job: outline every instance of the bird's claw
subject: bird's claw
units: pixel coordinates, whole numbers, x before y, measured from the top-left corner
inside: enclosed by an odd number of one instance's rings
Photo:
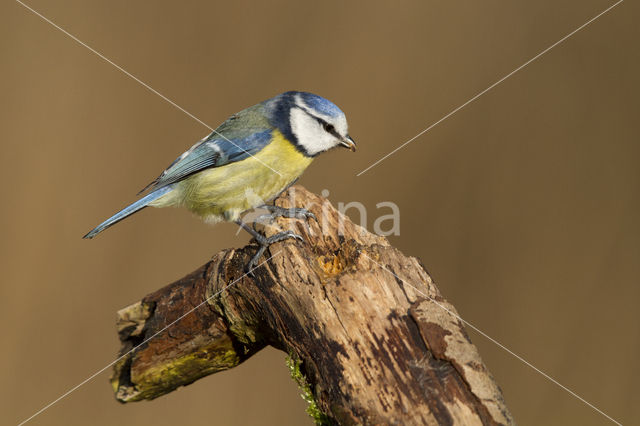
[[[302,208],[286,208],[278,206],[266,205],[261,208],[263,208],[269,211],[269,214],[261,215],[253,221],[253,229],[250,228],[238,222],[239,224],[253,236],[259,244],[259,248],[246,267],[246,273],[255,278],[254,272],[259,260],[271,244],[292,238],[297,240],[304,241],[302,236],[292,231],[286,231],[275,234],[267,238],[255,229],[256,223],[267,223],[279,217],[298,219],[304,220],[313,219],[318,223],[318,219],[313,213],[306,209]]]
[[[296,208],[298,207],[287,208],[276,206],[267,205],[262,208],[267,209],[271,214],[262,216],[269,216],[273,218],[281,217],[299,219],[305,220],[311,218],[317,221],[317,217],[313,213],[308,210],[304,208]]]
[[[288,218],[292,218],[304,220],[313,219],[317,222],[317,218],[314,213],[313,213],[306,209],[302,208],[292,208],[290,209],[286,209],[288,212]]]
[[[278,242],[291,238],[297,239],[301,241],[303,241],[303,237],[300,235],[292,231],[288,230],[274,235],[270,237],[266,238],[266,246],[268,246],[276,242]]]
[[[253,278],[255,278],[254,271],[259,260],[271,244],[293,238],[298,240],[303,241],[303,237],[295,232],[289,230],[275,234],[269,237],[256,238],[259,244],[259,247],[257,251],[246,266],[246,273]]]
[[[261,224],[263,225],[272,223],[276,218],[280,217],[303,220],[306,222],[310,219],[313,219],[317,224],[319,222],[315,214],[304,208],[285,208],[277,206],[264,206],[270,213],[261,215],[254,219],[252,227],[257,233],[256,225]]]
[[[315,214],[307,210],[303,209],[304,211],[299,218],[305,220],[312,219],[317,223],[319,223],[317,218]]]

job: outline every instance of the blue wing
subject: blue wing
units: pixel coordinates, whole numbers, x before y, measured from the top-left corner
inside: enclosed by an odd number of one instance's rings
[[[152,182],[139,192],[144,192],[147,188],[151,187],[155,190],[168,186],[204,169],[221,166],[242,160],[257,153],[269,143],[272,137],[272,129],[266,130],[262,127],[259,131],[244,130],[242,136],[237,135],[238,132],[230,132],[234,137],[225,138],[222,132],[213,132],[180,156]]]

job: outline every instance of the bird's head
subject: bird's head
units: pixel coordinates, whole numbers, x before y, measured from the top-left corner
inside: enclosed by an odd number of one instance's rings
[[[278,125],[306,155],[313,156],[338,146],[342,146],[355,152],[356,144],[348,133],[348,127],[345,114],[334,104],[321,96],[305,92],[287,92],[274,98],[274,114]]]

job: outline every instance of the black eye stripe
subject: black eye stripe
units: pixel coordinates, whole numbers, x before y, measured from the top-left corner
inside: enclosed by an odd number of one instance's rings
[[[340,138],[340,136],[333,125],[318,117],[314,116],[314,117],[321,125],[325,131],[326,131],[332,135],[337,138]]]
[[[333,125],[329,123],[325,120],[313,114],[308,110],[305,108],[301,108],[305,113],[317,120],[324,130],[331,134],[333,136],[339,139],[343,139],[342,138]]]

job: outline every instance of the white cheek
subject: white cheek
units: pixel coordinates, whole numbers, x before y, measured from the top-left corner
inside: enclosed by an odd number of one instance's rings
[[[314,155],[320,152],[325,151],[335,146],[334,137],[324,131],[318,121],[310,116],[299,108],[292,108],[290,112],[290,121],[293,134],[298,138],[298,142],[304,147],[309,154]]]
[[[328,115],[323,114],[316,110],[313,114],[320,118],[335,125],[336,129],[339,134],[346,135],[348,132],[348,127],[346,119],[344,116],[336,120],[336,118]],[[307,108],[312,108],[305,103],[300,95],[296,95],[296,105],[303,105]]]

